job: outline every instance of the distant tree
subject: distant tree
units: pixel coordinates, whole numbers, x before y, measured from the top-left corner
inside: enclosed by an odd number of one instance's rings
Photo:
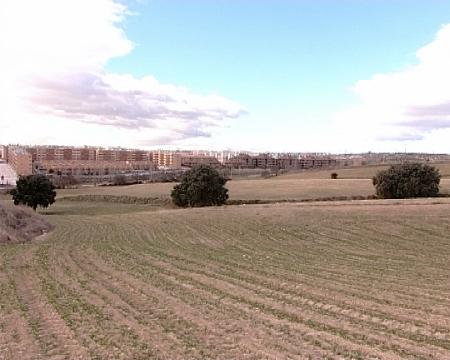
[[[180,183],[174,187],[171,193],[172,200],[175,205],[183,207],[197,207],[217,205],[223,205],[228,198],[228,191],[224,186],[227,180],[217,172],[218,171],[207,165],[199,165],[194,167],[185,173]]]
[[[332,172],[330,176],[331,178],[332,179],[337,179],[338,177],[338,173],[334,172],[333,173]]]
[[[392,198],[396,199],[403,198],[426,197],[433,197],[438,195],[439,191],[440,175],[437,169],[429,165],[418,163],[403,163],[405,164],[393,165],[389,169],[378,172],[373,179],[373,185],[375,186],[377,196],[381,198]]]
[[[11,193],[15,205],[23,204],[33,208],[34,212],[38,206],[40,206],[45,208],[54,203],[56,195],[55,187],[47,177],[43,175],[31,175],[27,176],[21,176],[18,181],[15,189],[11,190],[10,195]]]
[[[125,175],[121,174],[116,174],[113,178],[113,184],[116,185],[125,185],[127,184],[127,180]]]

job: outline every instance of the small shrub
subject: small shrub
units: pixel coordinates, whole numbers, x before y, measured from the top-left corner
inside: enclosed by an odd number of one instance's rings
[[[185,173],[180,183],[174,187],[171,193],[172,200],[175,205],[183,207],[196,207],[218,205],[224,205],[228,197],[227,190],[224,186],[227,180],[223,177],[214,169],[207,165],[200,165],[194,167]]]
[[[437,169],[429,165],[418,163],[404,163],[406,164],[393,165],[389,169],[381,171],[373,178],[373,184],[376,189],[376,193],[379,198],[389,198],[396,199],[422,197],[434,197],[438,195],[439,191],[440,175]]]

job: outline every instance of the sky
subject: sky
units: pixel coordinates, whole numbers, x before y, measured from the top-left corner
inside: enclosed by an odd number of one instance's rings
[[[450,1],[427,0],[166,0],[0,0],[0,143],[113,146],[137,148],[199,149],[295,152],[421,152],[450,153]]]

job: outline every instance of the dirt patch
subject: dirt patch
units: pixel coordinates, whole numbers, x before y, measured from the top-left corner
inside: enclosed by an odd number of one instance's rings
[[[50,231],[52,227],[42,216],[38,215],[27,209],[21,208],[17,208],[0,205],[0,243],[21,243],[30,241],[36,237],[44,234]]]

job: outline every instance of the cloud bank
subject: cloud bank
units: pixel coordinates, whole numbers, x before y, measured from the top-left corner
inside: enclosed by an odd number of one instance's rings
[[[150,75],[140,78],[127,74],[108,73],[104,66],[110,59],[126,55],[133,50],[134,45],[126,36],[122,28],[129,11],[125,6],[113,0],[45,0],[37,1],[7,0],[0,4],[0,75],[4,80],[0,95],[9,105],[0,112],[1,141],[6,142],[47,138],[51,141],[59,139],[68,143],[75,143],[74,138],[82,137],[87,142],[104,137],[106,124],[116,145],[152,145],[199,137],[208,137],[214,129],[223,125],[229,119],[236,119],[245,112],[240,105],[219,95],[198,95],[183,87],[160,83]],[[17,128],[21,124],[32,130],[34,135],[18,136]],[[59,130],[68,126],[73,130],[69,133]]]
[[[450,72],[449,68],[450,60],[450,25],[445,25],[438,32],[434,40],[416,52],[417,63],[408,67],[402,71],[384,74],[377,74],[370,79],[357,82],[353,89],[359,100],[359,104],[335,115],[335,124],[341,129],[342,134],[347,133],[360,138],[361,143],[367,143],[381,141],[417,141],[437,137],[442,138],[442,134],[436,132],[447,132],[450,128]]]
[[[424,139],[423,145],[433,143],[434,139],[439,141],[436,146],[443,145],[442,140],[450,129],[450,71],[448,65],[450,61],[450,25],[445,25],[438,32],[432,42],[423,47],[416,52],[417,63],[401,71],[384,74],[377,74],[370,79],[357,82],[353,89],[359,100],[359,104],[334,115],[335,124],[339,129],[342,137],[359,144],[360,148],[378,144],[378,148],[383,149],[383,142],[387,141],[399,144],[403,142],[419,142]],[[421,145],[417,144],[416,149],[421,150]],[[441,148],[448,150],[448,145]],[[437,151],[446,151],[436,148]]]

